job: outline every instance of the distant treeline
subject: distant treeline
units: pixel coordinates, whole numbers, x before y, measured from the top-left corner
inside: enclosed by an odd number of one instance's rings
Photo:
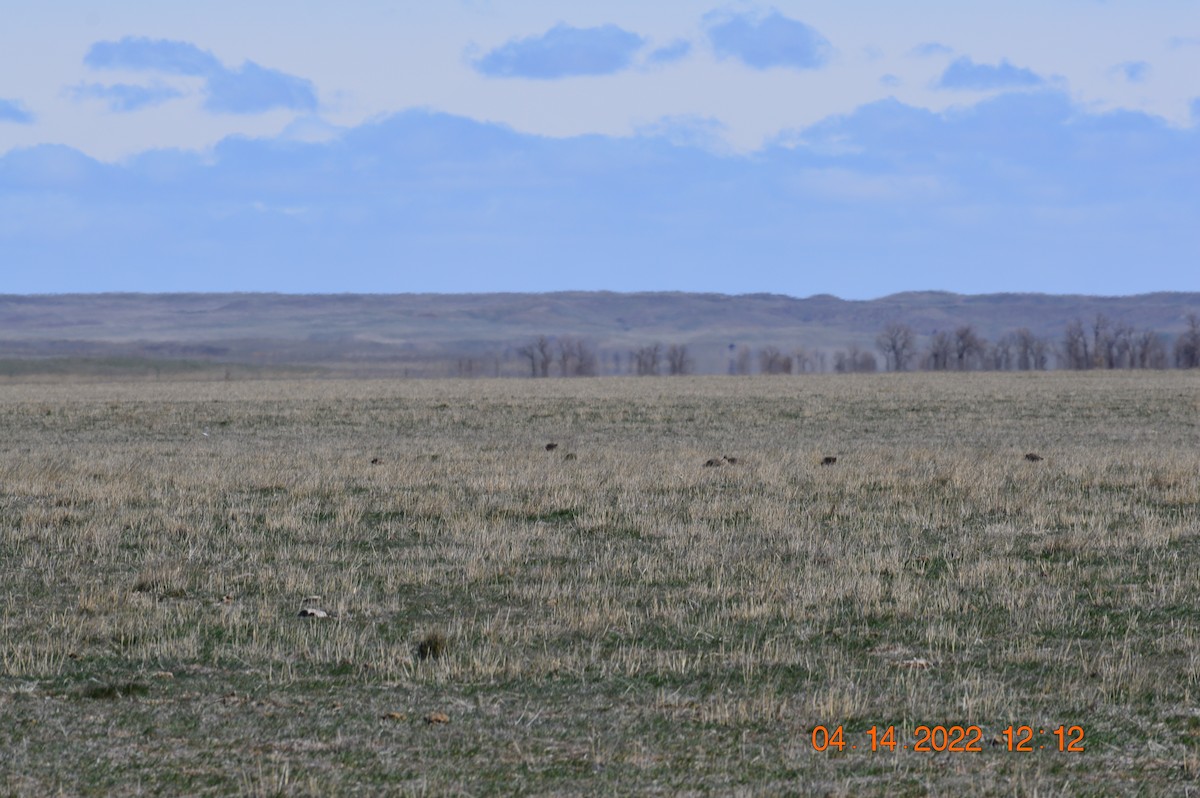
[[[933,371],[1005,371],[1200,368],[1200,314],[1188,314],[1186,331],[1174,337],[1148,329],[1136,329],[1098,315],[1088,323],[1078,318],[1068,323],[1060,339],[1041,336],[1021,327],[990,341],[979,335],[973,325],[961,325],[952,330],[935,330],[923,339],[907,323],[889,322],[876,336],[874,351],[854,344],[838,349],[769,346],[757,347],[730,345],[726,372],[732,375],[871,372],[920,370]],[[681,376],[694,373],[694,362],[686,344],[654,342],[626,351],[600,351],[583,338],[572,336],[540,336],[509,351],[526,364],[528,376],[536,378],[591,376],[610,374]],[[486,376],[490,370],[485,359],[461,358],[457,365],[458,376]],[[494,373],[501,373],[497,358]]]

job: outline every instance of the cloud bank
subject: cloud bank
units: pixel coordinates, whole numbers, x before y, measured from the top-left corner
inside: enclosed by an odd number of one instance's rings
[[[84,64],[96,70],[119,70],[204,78],[205,109],[217,113],[253,114],[280,108],[297,111],[313,111],[318,105],[315,88],[310,81],[247,61],[237,69],[229,68],[211,53],[186,42],[135,37],[126,37],[116,41],[96,42],[84,57]],[[72,92],[77,99],[102,98],[115,111],[132,111],[184,95],[172,87],[86,84]]]
[[[1090,114],[1057,90],[1002,94],[970,107],[937,114],[889,99],[800,130],[751,156],[726,156],[703,145],[712,122],[672,119],[632,137],[545,138],[444,114],[409,110],[320,141],[227,139],[208,154],[154,151],[120,164],[102,164],[64,146],[15,150],[0,159],[0,249],[11,266],[9,291],[92,290],[478,291],[592,288],[787,292],[874,296],[919,285],[972,292],[991,290],[1122,293],[1161,289],[1200,289],[1194,261],[1200,250],[1200,129],[1177,129],[1142,113]]]
[[[779,67],[803,70],[818,68],[826,64],[832,53],[832,46],[818,31],[802,22],[785,17],[776,10],[764,15],[715,12],[706,16],[705,20],[708,36],[718,59],[733,58],[752,68],[762,70]]]
[[[608,75],[630,68],[636,54],[646,43],[642,37],[611,24],[593,28],[576,28],[561,23],[541,35],[511,40],[472,61],[472,66],[477,72],[490,77],[550,80],[568,77]]]

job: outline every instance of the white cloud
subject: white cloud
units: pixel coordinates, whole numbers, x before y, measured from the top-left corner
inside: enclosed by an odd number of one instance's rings
[[[261,66],[249,60],[236,70],[227,67],[211,53],[187,42],[139,37],[126,37],[116,41],[103,41],[93,44],[84,58],[85,65],[98,70],[122,70],[204,78],[205,108],[213,112],[243,114],[259,113],[278,108],[307,111],[314,110],[317,105],[316,91],[311,81]],[[72,91],[77,99],[97,98],[107,100],[113,110],[132,111],[185,95],[182,91],[160,84],[150,87],[117,84],[112,86],[85,84]]]
[[[710,41],[718,58],[734,58],[755,69],[778,67],[804,70],[822,67],[827,63],[832,53],[832,47],[826,38],[815,29],[805,23],[786,17],[776,10],[765,14],[714,12],[706,16],[705,21]]]
[[[1045,79],[1027,68],[1017,67],[1005,60],[997,64],[978,64],[968,57],[960,57],[951,63],[943,73],[937,84],[938,88],[949,89],[986,90],[1035,87],[1045,84]]]
[[[636,54],[646,43],[642,37],[611,24],[589,28],[578,28],[560,24],[540,35],[511,40],[473,60],[471,65],[483,75],[499,78],[524,78],[546,80],[570,77],[606,75],[619,72],[630,67]]]

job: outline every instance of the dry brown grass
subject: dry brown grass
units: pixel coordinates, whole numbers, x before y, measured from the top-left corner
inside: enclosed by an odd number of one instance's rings
[[[148,792],[203,794],[749,792],[829,794],[1184,794],[1200,775],[1200,606],[1195,579],[1200,543],[1200,382],[1193,373],[430,382],[297,382],[0,386],[0,790],[14,794]],[[916,725],[980,724],[989,740],[1010,724],[1085,726],[1087,753],[814,753],[809,736],[815,724],[840,725],[860,743],[868,725],[895,725],[903,743]],[[701,468],[713,452],[737,452],[737,467]],[[546,455],[546,440],[559,440],[575,459]],[[297,618],[309,604],[329,617]]]

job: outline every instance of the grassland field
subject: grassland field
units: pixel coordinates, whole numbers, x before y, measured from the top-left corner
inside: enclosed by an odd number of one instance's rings
[[[1200,795],[1200,373],[1051,373],[440,381],[9,382],[0,386],[0,795],[1039,795]],[[982,751],[912,751],[920,726],[979,726]],[[845,749],[813,750],[815,727],[843,728]],[[1084,751],[1060,751],[1051,729],[1081,726]],[[869,750],[868,728],[895,727],[897,750]],[[1003,729],[1038,729],[1029,752],[1009,751]]]

